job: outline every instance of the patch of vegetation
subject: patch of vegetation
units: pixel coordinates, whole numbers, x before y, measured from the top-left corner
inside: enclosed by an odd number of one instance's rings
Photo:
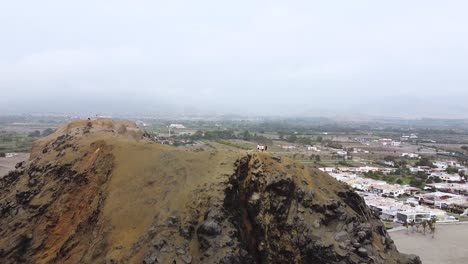
[[[13,152],[29,152],[31,148],[32,144],[32,143],[35,139],[36,138],[27,137],[29,136],[25,134],[9,133],[0,133],[0,152],[6,153]]]
[[[252,148],[247,146],[236,143],[226,140],[217,140],[214,142],[218,142],[217,143],[233,147],[241,149],[248,150],[252,149]]]
[[[235,138],[235,135],[233,130],[221,130],[205,131],[197,130],[194,134],[189,137],[193,140],[203,140],[201,139],[210,140],[214,140],[214,141],[222,139],[230,139]]]
[[[35,130],[35,131],[29,133],[28,136],[28,137],[37,138],[41,136],[41,134],[39,130]]]
[[[411,179],[411,180],[409,184],[410,186],[422,189],[424,188],[425,184],[424,180],[418,179],[419,178],[415,178]]]
[[[411,185],[411,181],[416,178],[412,175],[404,175],[390,174],[386,175],[381,172],[377,171],[379,172],[370,172],[364,173],[364,177],[376,180],[380,180],[390,184]]]
[[[399,168],[404,168],[409,163],[405,160],[394,156],[385,156],[384,158],[384,162],[385,161],[393,162],[394,163],[394,167]]]
[[[430,159],[424,157],[422,158],[415,163],[416,166],[422,166],[434,168],[436,167]]]
[[[342,160],[343,161],[339,161],[338,164],[342,166],[351,167],[356,167],[350,163],[346,161]]]
[[[46,128],[48,129],[43,130],[41,136],[42,134],[42,138],[43,137],[47,136],[55,132],[55,130],[51,128]]]
[[[458,169],[457,169],[453,167],[448,167],[446,170],[447,173],[452,174],[456,174],[458,173]]]
[[[343,146],[340,144],[336,142],[330,141],[332,140],[328,140],[325,142],[325,146],[330,148],[339,149],[343,149]]]

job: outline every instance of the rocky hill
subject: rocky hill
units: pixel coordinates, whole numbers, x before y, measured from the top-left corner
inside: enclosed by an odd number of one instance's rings
[[[161,145],[152,142],[151,138],[131,123],[120,123],[109,120],[95,120],[70,123],[53,134],[35,143],[29,160],[0,180],[0,263],[248,263],[420,263],[418,257],[400,254],[377,217],[372,214],[358,195],[326,174],[305,168],[289,160],[262,153],[249,153],[207,146],[190,150]]]

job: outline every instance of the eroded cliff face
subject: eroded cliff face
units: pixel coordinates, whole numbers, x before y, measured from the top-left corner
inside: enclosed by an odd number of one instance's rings
[[[378,217],[372,214],[361,197],[347,187],[337,182],[329,176],[317,171],[309,172],[299,165],[273,157],[256,154],[247,156],[237,161],[238,169],[229,182],[232,187],[227,189],[225,207],[231,220],[237,228],[239,238],[253,263],[417,263],[419,258],[404,256],[398,253],[395,246]]]
[[[0,259],[13,263],[18,262],[37,263],[58,262],[64,256],[70,256],[73,262],[73,254],[81,250],[83,246],[92,244],[95,239],[92,235],[99,220],[99,215],[106,197],[106,185],[114,165],[113,155],[109,154],[109,147],[103,142],[97,142],[91,146],[92,151],[83,153],[81,157],[71,161],[61,161],[59,156],[55,161],[44,162],[38,160],[26,165],[22,165],[15,171],[9,174],[0,181]]]
[[[214,148],[183,150],[156,144],[130,124],[103,120],[70,124],[35,145],[30,162],[19,165],[17,170],[0,180],[0,263],[267,263],[420,263],[419,258],[400,254],[377,217],[373,215],[358,195],[326,174],[305,168],[289,160],[262,153],[244,153]]]

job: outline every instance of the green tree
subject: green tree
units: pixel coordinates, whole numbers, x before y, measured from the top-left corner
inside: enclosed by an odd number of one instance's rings
[[[55,132],[54,131],[52,128],[48,128],[44,130],[43,129],[42,136],[44,137],[49,135]]]
[[[384,159],[386,161],[391,161],[395,162],[396,161],[396,157],[392,156],[385,156]]]
[[[410,182],[410,186],[422,189],[424,188],[424,181],[416,178],[412,178]]]
[[[39,130],[35,130],[35,131],[29,133],[28,136],[29,137],[40,137],[41,134]]]
[[[304,145],[311,145],[312,143],[310,138],[308,137],[301,137],[297,139],[297,142]]]
[[[458,169],[457,169],[453,167],[448,167],[446,170],[446,172],[450,174],[454,174],[458,173]]]
[[[417,161],[415,165],[418,166],[424,166],[431,167],[431,168],[435,167],[432,161],[427,158],[424,157],[422,158],[421,159]]]
[[[318,162],[322,161],[321,160],[321,159],[320,155],[316,155],[315,157],[315,161]]]
[[[284,140],[284,133],[280,131],[276,133],[278,133],[278,136],[280,140]]]
[[[403,182],[399,177],[396,181],[396,183],[401,185],[402,183],[403,185]]]
[[[293,134],[287,138],[287,141],[293,143],[297,141],[297,136],[294,134]]]
[[[427,179],[427,175],[426,173],[422,171],[418,171],[416,175],[417,178],[424,179],[424,180]]]
[[[242,136],[242,139],[247,141],[251,140],[252,137],[248,130],[245,130]]]
[[[192,135],[192,139],[197,140],[202,138],[203,136],[203,132],[199,130],[198,130]]]

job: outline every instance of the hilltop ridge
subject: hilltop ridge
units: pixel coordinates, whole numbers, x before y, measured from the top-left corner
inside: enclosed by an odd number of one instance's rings
[[[33,147],[30,160],[0,180],[0,262],[6,263],[279,263],[420,263],[419,257],[400,254],[377,216],[373,215],[358,195],[349,188],[320,171],[308,169],[287,159],[264,153],[253,153],[207,147],[189,150],[158,144],[131,122],[115,122],[109,119],[74,121],[60,128],[53,134],[36,142]]]

